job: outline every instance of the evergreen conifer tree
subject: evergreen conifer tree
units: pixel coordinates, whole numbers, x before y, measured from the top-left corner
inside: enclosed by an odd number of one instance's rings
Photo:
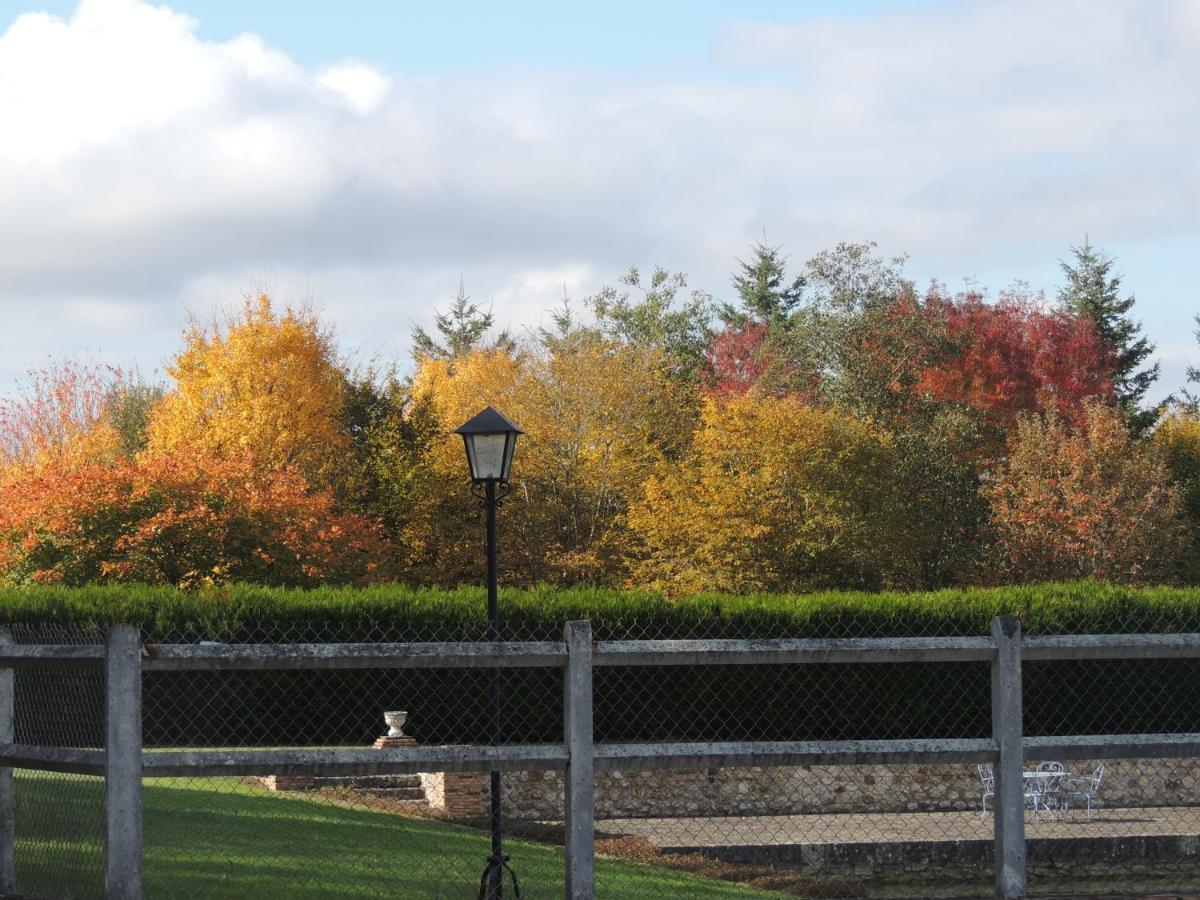
[[[798,276],[789,282],[786,273],[786,258],[779,247],[772,247],[757,241],[752,248],[752,259],[748,262],[738,260],[740,271],[734,274],[732,280],[740,301],[739,307],[724,303],[721,308],[721,318],[727,325],[738,327],[751,320],[773,327],[787,326],[800,303],[805,283],[803,276]]]
[[[1059,292],[1059,300],[1075,313],[1092,320],[1101,339],[1114,355],[1114,386],[1116,399],[1123,411],[1126,424],[1136,433],[1142,433],[1155,422],[1161,411],[1159,407],[1143,408],[1142,402],[1146,393],[1159,376],[1159,363],[1140,368],[1156,348],[1141,334],[1142,324],[1130,315],[1135,302],[1134,296],[1121,297],[1121,276],[1113,271],[1114,259],[1093,247],[1086,238],[1082,247],[1072,247],[1073,261],[1060,261],[1067,283]]]
[[[478,304],[471,302],[460,279],[459,289],[447,312],[435,314],[435,326],[445,343],[440,343],[423,328],[415,325],[412,331],[413,355],[418,358],[422,357],[456,359],[480,345],[493,325],[494,319],[490,310],[485,311]],[[497,347],[507,344],[507,334],[501,334],[496,341]]]

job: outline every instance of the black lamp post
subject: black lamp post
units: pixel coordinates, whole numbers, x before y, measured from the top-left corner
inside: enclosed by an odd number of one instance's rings
[[[500,631],[497,596],[498,588],[496,536],[496,511],[509,491],[509,475],[517,438],[523,431],[503,415],[489,406],[455,431],[463,436],[470,469],[473,495],[479,499],[486,511],[486,540],[489,640],[497,643],[500,639]],[[500,900],[502,893],[503,870],[508,865],[502,850],[501,814],[501,780],[499,771],[491,771],[490,786],[491,854],[481,881],[480,897],[490,900]],[[490,675],[491,746],[498,746],[502,741],[499,671],[492,667]],[[519,896],[515,874],[509,869],[516,890]]]

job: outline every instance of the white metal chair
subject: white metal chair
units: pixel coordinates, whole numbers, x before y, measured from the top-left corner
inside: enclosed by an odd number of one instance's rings
[[[1066,806],[1063,785],[1069,775],[1063,763],[1054,761],[1040,762],[1037,768],[1037,772],[1063,777],[1040,779],[1036,784],[1036,789],[1040,792],[1043,808],[1049,811],[1053,810],[1062,811]]]
[[[1046,804],[1042,786],[1040,781],[1023,778],[1023,793],[1025,804],[1025,808],[1032,811],[1034,819],[1038,821],[1038,813],[1040,809],[1045,808],[1049,812],[1049,808]]]
[[[981,809],[982,807],[981,818],[985,817],[988,811],[987,803],[990,798],[994,801],[995,780],[992,766],[987,763],[979,763],[977,766],[977,772],[981,781],[982,789]]]
[[[1077,776],[1064,779],[1063,790],[1064,801],[1068,804],[1075,799],[1082,800],[1086,807],[1087,817],[1091,817],[1093,807],[1100,802],[1099,793],[1102,782],[1105,765],[1101,764],[1096,768],[1091,776]]]

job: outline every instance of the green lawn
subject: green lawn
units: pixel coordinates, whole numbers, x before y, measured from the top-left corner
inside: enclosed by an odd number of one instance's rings
[[[263,897],[320,898],[351,897],[474,898],[489,844],[482,833],[441,822],[353,808],[303,796],[281,796],[245,786],[233,779],[179,780],[154,779],[145,781],[145,880],[147,897],[228,898]],[[100,779],[21,771],[17,776],[17,870],[20,891],[27,896],[83,898],[102,896],[103,783]],[[601,860],[597,861],[597,893],[603,898],[761,898],[772,894],[642,865]],[[561,850],[514,840],[505,844],[521,882],[523,898],[558,898],[563,893]]]

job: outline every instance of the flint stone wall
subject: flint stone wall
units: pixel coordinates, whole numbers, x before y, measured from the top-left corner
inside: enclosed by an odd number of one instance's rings
[[[676,817],[978,810],[982,788],[974,765],[953,764],[752,767],[595,773],[596,818]],[[1099,794],[1104,806],[1119,807],[1200,805],[1200,759],[1162,759],[1152,760],[1065,761],[1071,774],[1089,774],[1103,761],[1106,768]],[[521,820],[553,820],[562,818],[563,784],[561,771],[507,773],[503,776],[505,815]],[[426,786],[431,805],[457,816],[486,815],[488,799],[487,775],[478,774],[426,776],[441,783]]]

